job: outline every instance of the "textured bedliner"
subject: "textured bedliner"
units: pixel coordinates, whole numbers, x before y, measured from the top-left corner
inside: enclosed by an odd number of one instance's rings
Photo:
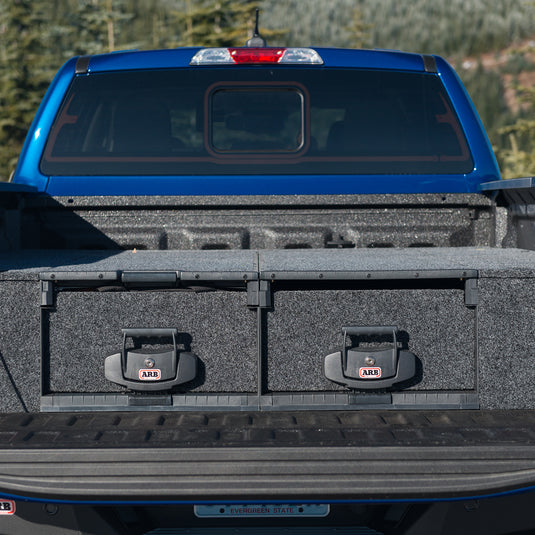
[[[131,250],[127,251],[31,250],[0,254],[0,277],[4,280],[37,280],[40,273],[101,272],[146,271],[162,271],[212,273],[220,272],[243,273],[255,272],[263,278],[271,278],[272,273],[285,274],[288,278],[295,272],[295,278],[306,278],[309,273],[326,273],[338,278],[346,276],[350,278],[370,273],[372,277],[380,277],[380,273],[392,272],[391,277],[402,278],[405,272],[436,278],[451,276],[455,278],[464,271],[477,270],[482,278],[535,277],[535,251],[511,248],[475,247],[426,247],[419,248],[284,250],[237,250],[223,251],[217,250],[197,251],[183,250],[161,251]]]

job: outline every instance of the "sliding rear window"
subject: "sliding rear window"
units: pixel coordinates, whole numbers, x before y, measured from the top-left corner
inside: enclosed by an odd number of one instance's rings
[[[42,173],[49,175],[139,175],[332,174],[432,174],[466,173],[473,169],[473,163],[463,132],[439,78],[434,74],[368,70],[278,67],[271,68],[201,68],[92,74],[75,78],[50,134],[41,164]]]

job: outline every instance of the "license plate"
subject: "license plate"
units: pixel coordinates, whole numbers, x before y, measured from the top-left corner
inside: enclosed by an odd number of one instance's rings
[[[241,518],[264,517],[326,517],[329,513],[329,504],[273,504],[251,505],[240,504],[236,505],[220,504],[222,505],[195,505],[194,508],[195,515],[200,518],[243,517]]]

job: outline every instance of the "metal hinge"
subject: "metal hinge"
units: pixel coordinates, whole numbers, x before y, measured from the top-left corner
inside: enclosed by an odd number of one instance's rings
[[[123,271],[120,278],[122,283],[127,286],[152,286],[156,287],[160,286],[167,287],[175,287],[178,280],[178,275],[176,271]]]
[[[54,282],[50,281],[41,281],[41,307],[54,307]]]
[[[271,285],[270,281],[263,280],[255,281],[247,281],[247,307],[269,308],[272,306],[271,289]]]
[[[465,280],[465,306],[477,306],[479,303],[478,280],[474,278],[470,278]]]

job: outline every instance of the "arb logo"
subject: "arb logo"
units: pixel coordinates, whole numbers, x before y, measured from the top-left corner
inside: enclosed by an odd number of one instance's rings
[[[161,378],[161,371],[158,369],[140,369],[139,372],[139,379],[141,380],[148,381],[146,380],[151,381],[160,380]]]
[[[380,367],[361,367],[359,370],[359,377],[363,379],[377,379],[381,377],[382,371]]]
[[[14,500],[10,500],[4,499],[5,500],[0,500],[0,515],[12,515],[14,514],[16,509]]]

